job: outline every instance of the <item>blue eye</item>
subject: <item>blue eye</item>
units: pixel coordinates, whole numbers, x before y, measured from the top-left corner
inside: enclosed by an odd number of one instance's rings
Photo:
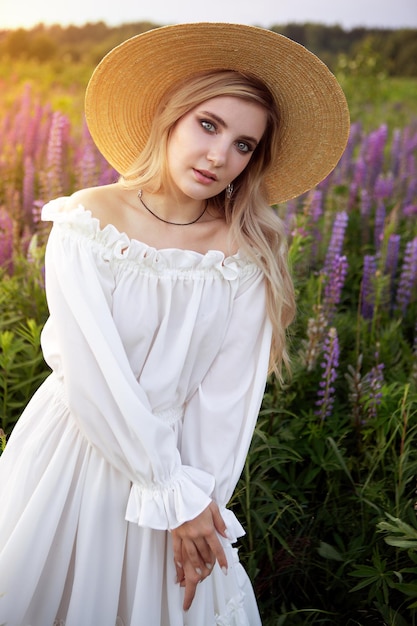
[[[216,128],[214,124],[213,123],[206,120],[201,120],[200,122],[203,129],[209,132],[215,132],[216,130]]]
[[[246,143],[242,141],[238,141],[236,144],[238,150],[245,153],[251,151],[251,147]]]

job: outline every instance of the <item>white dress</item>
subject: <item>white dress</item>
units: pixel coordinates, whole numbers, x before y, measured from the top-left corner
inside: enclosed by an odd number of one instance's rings
[[[261,623],[252,587],[232,545],[244,532],[233,513],[226,508],[242,470],[264,392],[272,329],[266,315],[264,278],[259,268],[240,253],[226,258],[219,250],[204,254],[176,249],[156,250],[117,231],[111,224],[103,228],[84,207],[65,212],[63,197],[45,205],[42,219],[54,222],[46,251],[46,287],[50,316],[42,333],[42,350],[52,372],[25,409],[0,460],[0,625],[20,626],[257,626]],[[183,589],[176,583],[170,530],[198,515],[213,499],[218,503],[233,541],[222,540],[230,566],[226,577],[217,565],[210,576],[199,585],[190,611],[182,611]]]

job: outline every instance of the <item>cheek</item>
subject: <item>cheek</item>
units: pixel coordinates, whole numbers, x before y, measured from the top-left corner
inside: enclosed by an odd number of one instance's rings
[[[245,170],[251,159],[252,155],[253,154],[249,154],[247,157],[243,157],[237,154],[235,159],[233,161],[232,168],[233,166],[234,173],[234,177],[236,177]]]
[[[198,137],[194,134],[190,133],[190,130],[186,124],[179,124],[173,131],[168,144],[168,161],[174,165],[180,159],[186,159],[188,155],[190,155],[196,150],[198,142]]]

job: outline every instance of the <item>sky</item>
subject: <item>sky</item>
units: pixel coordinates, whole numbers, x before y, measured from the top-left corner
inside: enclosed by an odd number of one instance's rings
[[[338,24],[347,30],[359,26],[383,28],[417,28],[417,0],[159,0],[0,0],[0,29],[30,28],[41,22],[45,24],[82,25],[88,22],[103,21],[111,27],[125,23],[147,21],[160,25],[186,22],[207,21],[232,22],[269,27],[278,24],[311,22],[331,25]]]

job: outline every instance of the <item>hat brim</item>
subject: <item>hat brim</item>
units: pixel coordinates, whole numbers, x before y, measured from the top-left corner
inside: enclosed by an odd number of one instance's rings
[[[252,74],[264,82],[275,98],[280,115],[279,154],[266,180],[269,204],[282,202],[300,195],[315,186],[331,172],[338,162],[345,148],[349,131],[349,113],[345,97],[339,83],[324,63],[305,48],[284,36],[262,28],[237,24],[215,23],[190,23],[158,28],[133,37],[110,51],[97,66],[87,87],[85,104],[86,120],[94,142],[107,161],[122,175],[126,173],[146,144],[157,105],[166,91],[185,78],[201,71],[216,69],[234,70]]]

